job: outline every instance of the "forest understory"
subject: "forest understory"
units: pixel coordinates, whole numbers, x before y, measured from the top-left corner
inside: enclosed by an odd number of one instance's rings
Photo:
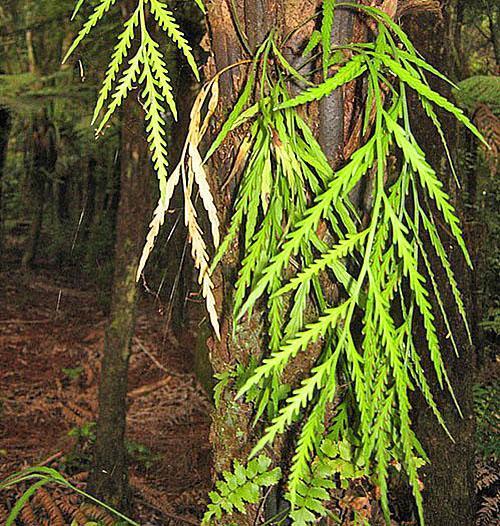
[[[40,465],[56,468],[84,489],[98,407],[97,396],[100,356],[102,351],[106,318],[96,301],[96,289],[83,289],[81,280],[44,265],[28,275],[18,271],[14,255],[0,274],[1,305],[0,310],[0,479],[29,466]],[[129,382],[128,443],[131,465],[130,481],[133,494],[133,515],[141,524],[160,525],[200,524],[211,482],[210,469],[209,421],[210,402],[193,374],[194,326],[179,340],[164,330],[164,321],[154,297],[146,296],[140,301],[136,334],[133,341]],[[22,524],[48,524],[58,526],[76,518],[80,502],[77,496],[61,489],[49,488],[46,492],[40,493],[22,513]],[[0,497],[0,525],[6,522],[6,509],[10,508],[23,489]],[[104,524],[113,524],[112,518],[91,506],[80,510],[90,519],[104,518]],[[59,521],[58,508],[63,514],[64,522]]]

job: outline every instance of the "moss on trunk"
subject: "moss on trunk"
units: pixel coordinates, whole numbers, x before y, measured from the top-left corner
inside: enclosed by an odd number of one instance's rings
[[[150,209],[150,189],[152,181],[148,146],[144,138],[142,107],[135,97],[130,97],[124,106],[124,119],[122,135],[121,166],[121,188],[117,222],[115,253],[115,267],[110,318],[106,333],[99,389],[99,415],[97,427],[97,436],[94,453],[94,463],[89,483],[90,492],[119,509],[126,510],[128,497],[127,460],[125,446],[127,381],[131,342],[135,326],[138,291],[136,276],[139,259],[144,241],[146,224]]]

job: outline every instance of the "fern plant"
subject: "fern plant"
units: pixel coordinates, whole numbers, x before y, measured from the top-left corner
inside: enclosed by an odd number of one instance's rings
[[[467,328],[464,304],[436,222],[444,222],[470,266],[470,260],[455,211],[434,168],[429,163],[412,130],[407,97],[408,89],[414,90],[448,152],[436,107],[449,112],[480,138],[479,132],[461,110],[428,86],[426,74],[442,75],[421,59],[405,33],[388,16],[374,8],[347,4],[336,4],[364,10],[377,23],[377,39],[372,43],[346,46],[350,53],[340,60],[323,38],[313,35],[312,49],[322,41],[326,68],[335,61],[338,73],[293,98],[287,93],[286,79],[303,77],[283,57],[271,36],[258,52],[248,83],[209,153],[219,145],[230,130],[246,122],[250,130],[241,144],[237,167],[242,173],[229,232],[216,257],[216,263],[239,233],[243,253],[234,297],[235,321],[250,315],[257,304],[266,304],[269,355],[253,371],[237,395],[256,402],[256,418],[264,419],[264,409],[272,418],[252,452],[251,458],[270,446],[293,425],[300,428],[286,484],[292,522],[297,525],[314,523],[326,511],[321,501],[332,497],[327,490],[338,485],[338,462],[320,462],[325,456],[325,437],[334,431],[340,445],[354,437],[356,445],[350,457],[352,472],[343,478],[352,479],[362,473],[369,475],[380,490],[382,510],[389,521],[388,480],[391,465],[400,465],[406,471],[423,524],[423,508],[419,470],[428,460],[411,426],[410,391],[420,389],[440,424],[447,429],[437,407],[416,346],[414,329],[417,317],[422,319],[428,352],[441,387],[445,386],[454,394],[443,362],[431,295],[457,349],[429,253],[421,238],[425,230],[450,284],[457,307]],[[366,77],[367,91],[363,131],[365,141],[344,166],[334,173],[297,108],[324,97],[360,76]],[[281,386],[284,370],[302,353],[315,349],[318,358],[306,377],[284,400]],[[362,180],[367,180],[373,196],[368,220],[361,221],[349,197]],[[323,36],[329,32],[332,1],[325,4]],[[329,297],[325,281],[338,285],[338,297]],[[261,55],[265,60],[257,83],[255,73]],[[257,103],[248,107],[255,83]],[[402,164],[394,166],[390,156],[400,155]],[[275,71],[271,71],[267,59],[274,54]],[[436,219],[430,201],[441,216]]]
[[[218,85],[215,81],[197,98],[197,114],[193,113],[188,142],[181,162],[173,173],[169,173],[166,114],[170,113],[177,120],[177,109],[165,55],[159,42],[153,38],[148,19],[149,15],[177,47],[188,63],[197,80],[201,77],[190,45],[186,39],[167,4],[162,0],[137,0],[137,4],[124,23],[104,78],[94,112],[92,124],[97,123],[96,132],[97,137],[104,131],[110,120],[131,93],[139,86],[141,101],[145,114],[146,135],[150,147],[152,162],[159,181],[160,199],[153,218],[150,231],[137,274],[139,280],[152,248],[153,243],[163,222],[176,186],[182,182],[185,196],[185,222],[189,233],[195,265],[199,272],[203,295],[206,299],[214,329],[218,335],[219,329],[213,294],[213,285],[208,272],[208,255],[192,197],[196,184],[212,225],[213,241],[217,247],[219,225],[212,197],[200,155],[196,151],[208,128],[201,127],[200,117],[203,103],[208,95],[212,94],[212,103],[209,109],[208,119],[213,112],[218,96]],[[69,49],[64,60],[68,59],[82,42],[119,0],[99,0]],[[74,15],[80,10],[84,2],[80,0],[76,4]],[[194,0],[200,9],[204,10],[202,0]],[[189,152],[189,166],[183,165]]]
[[[281,477],[281,471],[278,467],[270,469],[272,460],[261,454],[259,457],[252,460],[245,466],[236,460],[234,462],[234,473],[224,472],[224,480],[219,480],[216,485],[217,490],[210,493],[211,502],[204,517],[203,524],[209,524],[213,516],[219,520],[224,515],[231,514],[235,511],[245,514],[247,505],[257,503],[260,499],[260,492],[262,488],[273,486],[278,483]]]

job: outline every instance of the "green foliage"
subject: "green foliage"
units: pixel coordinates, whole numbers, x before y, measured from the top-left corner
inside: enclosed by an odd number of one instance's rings
[[[160,45],[152,36],[146,22],[148,10],[158,25],[170,38],[187,60],[195,76],[199,78],[197,66],[190,47],[172,13],[162,0],[138,0],[137,5],[125,22],[109,64],[95,108],[93,122],[97,121],[102,110],[107,107],[95,133],[100,134],[105,128],[111,118],[137,84],[142,86],[142,99],[147,121],[147,136],[151,151],[153,163],[159,180],[162,199],[167,195],[168,163],[165,114],[170,110],[175,119],[178,116],[165,56]],[[116,0],[100,0],[86,22],[66,54],[65,61],[103,18],[116,2]]]
[[[474,112],[478,104],[485,104],[490,107],[493,112],[496,116],[500,116],[500,77],[491,75],[480,75],[467,78],[459,83],[457,89],[454,90],[453,94],[459,106],[471,113]]]
[[[211,498],[204,523],[237,511],[244,514],[247,504],[260,501],[260,488],[278,483],[283,476],[261,452],[292,427],[298,434],[285,487],[293,525],[310,524],[326,513],[324,502],[334,497],[329,490],[343,488],[358,477],[368,477],[379,487],[383,511],[389,522],[388,479],[391,465],[401,466],[409,480],[423,524],[423,509],[419,471],[427,457],[412,429],[410,393],[419,389],[442,427],[446,427],[436,405],[415,338],[417,322],[422,324],[428,353],[440,385],[452,391],[442,358],[436,318],[439,314],[447,328],[451,327],[428,249],[422,240],[429,238],[438,261],[448,278],[457,308],[466,324],[464,304],[437,224],[443,224],[470,265],[457,214],[435,168],[430,165],[413,132],[408,105],[408,90],[413,90],[447,148],[437,109],[449,112],[481,140],[481,134],[459,108],[428,86],[427,74],[442,75],[420,57],[402,29],[383,12],[369,6],[324,1],[321,31],[314,32],[306,53],[321,45],[323,73],[335,62],[337,73],[315,86],[285,58],[272,33],[259,48],[239,100],[203,160],[198,150],[218,101],[218,75],[203,87],[192,110],[190,131],[178,167],[168,176],[164,113],[177,113],[164,57],[145,24],[146,8],[197,71],[189,46],[161,0],[139,0],[121,32],[97,105],[95,117],[109,104],[97,131],[101,131],[136,83],[141,85],[153,162],[160,181],[161,197],[147,241],[146,258],[164,221],[170,197],[182,178],[185,192],[186,222],[212,322],[218,332],[206,247],[191,196],[195,181],[211,222],[214,245],[218,246],[218,219],[203,167],[231,131],[244,125],[245,132],[229,179],[238,175],[237,193],[229,227],[213,263],[214,267],[232,244],[238,242],[241,256],[234,293],[234,336],[238,337],[238,321],[264,305],[268,353],[257,367],[254,363],[239,379],[231,373],[219,377],[218,402],[223,388],[235,380],[240,393],[255,404],[256,418],[266,426],[245,467],[235,460],[233,473],[225,472]],[[357,78],[363,78],[367,89],[362,144],[335,173],[297,107],[323,98]],[[378,31],[376,41],[332,50],[329,37],[336,5],[361,10],[375,21]],[[298,385],[289,392],[282,385],[283,371],[306,351],[317,358]],[[100,0],[75,42],[73,50],[114,4],[113,0]],[[351,199],[353,190],[364,185],[372,198],[362,221]],[[295,97],[288,89],[290,77],[310,87]]]
[[[307,475],[298,483],[297,494],[293,498],[296,504],[290,515],[294,525],[303,526],[317,522],[318,516],[322,517],[327,515],[326,503],[332,500],[331,491],[340,487],[346,490],[353,479],[361,479],[367,475],[367,470],[360,458],[355,458],[353,445],[346,439],[339,442],[330,436],[322,441],[315,460],[310,464]],[[289,495],[287,499],[291,500],[293,496]]]
[[[270,446],[293,425],[299,432],[287,482],[287,494],[294,524],[309,524],[326,512],[320,501],[330,499],[327,489],[367,474],[380,489],[383,512],[389,520],[388,487],[389,465],[401,465],[411,485],[423,524],[423,512],[419,469],[427,459],[412,429],[410,392],[419,388],[442,427],[446,427],[437,407],[415,342],[415,324],[422,319],[427,349],[440,385],[452,390],[442,358],[432,297],[436,299],[445,326],[451,327],[422,233],[430,238],[439,261],[449,279],[457,307],[466,325],[465,308],[437,224],[444,222],[470,265],[458,217],[440,179],[413,134],[406,96],[409,89],[414,91],[443,139],[444,135],[434,107],[449,112],[481,139],[479,132],[460,109],[430,88],[426,78],[428,72],[441,75],[419,57],[403,31],[382,13],[372,8],[361,7],[378,21],[378,36],[374,43],[347,46],[353,55],[345,57],[336,74],[292,99],[285,83],[287,75],[296,76],[270,37],[257,53],[255,66],[239,99],[209,153],[222,142],[228,132],[244,122],[249,130],[240,147],[235,173],[242,171],[231,223],[215,262],[239,236],[242,255],[234,297],[235,320],[251,315],[255,306],[265,304],[269,354],[251,374],[237,394],[256,402],[256,416],[262,420],[265,411],[273,416],[250,457]],[[363,74],[368,87],[364,143],[337,172],[333,172],[307,124],[301,118],[295,107],[320,99]],[[283,371],[301,352],[319,351],[318,360],[298,386],[284,399],[279,390]],[[361,222],[349,197],[363,179],[373,195],[368,221]],[[335,444],[353,443],[349,461],[321,440],[335,430]],[[256,74],[259,56],[275,56],[276,69],[263,68],[259,83]],[[326,280],[339,286],[339,299],[329,296]],[[327,407],[338,407],[325,429]],[[245,110],[255,89],[258,103]],[[428,205],[431,200],[440,214],[436,218]],[[401,156],[401,164],[390,163],[392,155]]]
[[[0,490],[6,490],[20,485],[24,483],[30,484],[28,488],[18,500],[11,510],[6,522],[4,526],[13,526],[24,506],[36,492],[40,488],[50,484],[56,484],[67,488],[107,510],[120,519],[126,524],[134,526],[140,525],[99,500],[83,491],[78,487],[72,484],[67,480],[57,471],[51,468],[41,466],[27,469],[12,475],[0,482]]]
[[[474,401],[476,417],[476,430],[478,453],[486,460],[493,459],[497,462],[500,455],[500,383],[497,379],[488,384],[476,384],[474,387]]]
[[[256,504],[260,499],[260,489],[274,485],[278,483],[281,477],[281,470],[278,468],[270,469],[271,464],[271,460],[262,454],[259,458],[252,459],[245,467],[237,460],[234,461],[234,473],[224,472],[224,480],[219,480],[216,485],[218,491],[214,491],[209,494],[211,502],[205,515],[202,524],[209,524],[214,517],[220,519],[223,514],[232,514],[236,512],[246,514],[246,504]]]

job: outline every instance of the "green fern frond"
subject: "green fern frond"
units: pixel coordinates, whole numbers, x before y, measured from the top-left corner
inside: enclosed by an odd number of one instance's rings
[[[331,43],[334,19],[336,3],[336,0],[323,0],[322,12],[321,37],[323,60],[323,73],[326,78],[328,71],[329,60],[331,52]]]
[[[181,30],[172,13],[164,2],[160,0],[145,0],[150,3],[152,14],[160,26],[169,36],[183,54],[191,68],[197,80],[200,80],[200,76],[197,64],[192,52],[192,49]],[[203,4],[198,0],[197,4],[201,7]]]
[[[281,477],[281,470],[277,467],[270,471],[271,460],[267,457],[262,455],[257,458],[250,460],[246,467],[236,460],[234,462],[234,473],[224,472],[224,480],[219,480],[216,485],[218,490],[209,493],[210,503],[202,521],[203,525],[210,525],[213,519],[221,519],[223,515],[230,515],[236,512],[246,514],[246,505],[257,503],[260,499],[260,489],[267,487],[272,486],[278,483]]]
[[[104,79],[102,87],[95,107],[92,124],[95,123],[99,115],[113,88],[113,86],[124,60],[128,55],[135,33],[135,29],[139,24],[140,13],[139,6],[124,24],[125,29],[118,38],[118,43],[116,47]]]
[[[285,102],[277,106],[276,109],[279,110],[306,104],[320,99],[328,95],[343,85],[361,76],[366,71],[367,67],[365,63],[365,58],[361,55],[357,55],[345,65],[341,67],[337,73],[332,77],[328,78],[325,82],[314,87],[292,99]]]
[[[94,9],[93,13],[90,16],[68,50],[62,62],[65,63],[75,50],[90,33],[95,26],[101,21],[107,12],[113,7],[117,0],[100,0]],[[76,6],[74,14],[81,8],[83,2],[79,2]]]

